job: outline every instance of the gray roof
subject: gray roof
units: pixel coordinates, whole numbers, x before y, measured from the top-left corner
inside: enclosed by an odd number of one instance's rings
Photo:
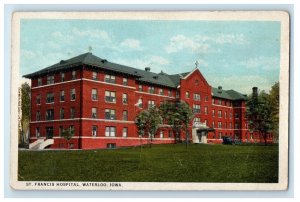
[[[236,91],[232,90],[225,90],[216,88],[212,88],[212,93],[214,97],[223,98],[223,99],[236,100],[246,100],[247,98],[247,96],[240,93]]]
[[[88,65],[97,68],[125,74],[136,77],[136,79],[140,81],[149,83],[173,88],[177,88],[178,85],[180,85],[180,79],[188,75],[191,72],[185,72],[183,73],[170,75],[165,73],[162,71],[159,73],[155,73],[131,67],[110,62],[105,59],[100,58],[96,56],[89,52],[84,54],[71,58],[67,60],[61,60],[60,62],[45,68],[36,72],[29,74],[23,76],[26,78],[31,78],[51,73],[58,71],[61,71],[73,68],[82,65]],[[226,99],[233,100],[241,100],[246,99],[246,96],[240,93],[233,90],[221,90],[221,92],[216,88],[212,88],[213,96]]]
[[[111,71],[125,74],[137,77],[137,80],[141,81],[155,84],[173,88],[177,87],[180,81],[180,77],[176,75],[172,76],[164,73],[163,72],[159,73],[159,74],[131,67],[110,62],[104,59],[100,58],[96,56],[91,53],[87,53],[80,55],[67,60],[61,60],[60,62],[45,68],[36,72],[29,74],[23,76],[27,78],[30,78],[43,75],[57,71],[60,71],[76,67],[83,64],[93,66],[93,67]]]

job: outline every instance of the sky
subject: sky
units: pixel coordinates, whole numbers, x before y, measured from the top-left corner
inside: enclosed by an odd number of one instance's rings
[[[91,49],[92,54],[109,61],[141,69],[147,66],[151,67],[151,71],[157,73],[161,71],[170,74],[174,74],[193,70],[197,60],[199,69],[210,85],[214,87],[222,86],[226,90],[233,89],[242,93],[251,93],[252,87],[256,86],[261,90],[268,92],[273,84],[279,80],[280,58],[280,22],[272,21],[203,21],[195,20],[181,21],[157,20],[50,20],[22,19],[20,37],[20,75],[31,73],[56,63],[87,52]]]

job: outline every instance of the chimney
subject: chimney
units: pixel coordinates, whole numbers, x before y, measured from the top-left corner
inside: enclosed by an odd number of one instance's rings
[[[150,72],[150,67],[145,67],[145,71],[148,72]]]
[[[222,86],[218,86],[218,93],[222,93]]]
[[[253,87],[252,90],[252,92],[253,98],[257,98],[258,96],[258,88],[257,87]]]

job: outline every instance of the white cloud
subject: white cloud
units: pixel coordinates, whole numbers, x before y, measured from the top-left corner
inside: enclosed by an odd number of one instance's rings
[[[73,33],[74,34],[78,36],[85,37],[89,37],[99,39],[99,40],[103,40],[107,42],[111,42],[111,38],[107,32],[102,30],[96,29],[91,29],[93,30],[88,29],[84,30],[79,30],[79,29],[75,27],[72,31]]]
[[[239,65],[241,65],[249,69],[258,68],[260,68],[264,70],[271,70],[278,69],[280,65],[279,63],[279,59],[274,57],[267,57],[259,56],[261,57],[251,58],[245,61],[240,62]]]
[[[166,52],[169,53],[173,53],[178,52],[182,50],[187,50],[201,52],[207,52],[210,46],[200,41],[196,41],[190,38],[183,35],[176,35],[170,39],[170,43],[165,47]]]
[[[248,42],[243,34],[220,34],[213,36],[201,35],[197,35],[193,37],[188,37],[183,35],[179,35],[173,36],[170,40],[169,44],[165,47],[165,51],[168,53],[173,53],[178,52],[183,50],[186,51],[191,51],[201,53],[206,53],[209,51],[217,52],[221,52],[220,48],[214,48],[215,50],[212,49],[213,45],[233,44],[237,44],[241,45],[248,44]]]
[[[227,44],[225,43],[234,44],[246,44],[247,42],[244,35],[242,34],[221,34],[216,37],[214,38],[216,39],[211,38],[211,39],[216,42],[214,43],[221,44]]]
[[[261,90],[265,90],[267,93],[271,88],[271,87],[274,83],[268,79],[258,75],[231,75],[233,76],[222,77],[218,77],[208,78],[208,82],[214,87],[221,86],[224,90],[228,90],[232,89],[237,91],[243,94],[250,94],[252,91],[252,87],[256,86],[257,87]]]
[[[142,48],[140,46],[140,41],[135,39],[129,38],[120,43],[120,46],[125,47],[127,47],[134,50],[142,50]]]
[[[125,58],[115,60],[116,62],[117,63],[133,67],[140,69],[144,69],[144,68],[149,66],[150,67],[152,72],[159,72],[163,69],[166,69],[166,67],[164,67],[170,63],[170,61],[163,57],[154,55],[149,55],[151,56],[146,56],[140,59],[123,59]]]

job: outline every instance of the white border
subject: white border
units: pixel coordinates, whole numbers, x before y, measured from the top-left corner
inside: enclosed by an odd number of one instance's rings
[[[32,19],[37,17],[41,19],[51,19],[55,18],[74,19],[132,19],[148,20],[150,19],[179,20],[187,20],[191,19],[196,20],[235,20],[239,21],[248,20],[281,21],[283,26],[281,28],[281,52],[280,85],[280,137],[279,160],[279,183],[272,184],[268,183],[226,183],[226,187],[223,183],[133,183],[122,183],[124,187],[117,187],[113,190],[203,190],[283,190],[287,188],[288,154],[288,123],[285,121],[288,120],[289,82],[289,18],[287,13],[283,12],[275,12],[271,11],[261,12],[252,11],[232,12],[190,12],[179,12],[103,12],[99,13],[91,12],[68,12],[60,13],[54,12],[32,13],[26,13],[22,12],[14,14],[13,19],[12,46],[12,58],[11,98],[16,97],[18,84],[13,78],[18,78],[19,66],[19,50],[20,44],[19,37],[20,18]],[[16,135],[11,135],[11,172],[10,179],[12,187],[18,189],[31,189],[23,185],[27,182],[17,182],[17,143]],[[17,134],[17,127],[15,122],[17,113],[17,99],[11,99],[11,134]],[[54,187],[55,190],[75,190],[77,187],[62,187],[64,188]],[[106,190],[102,188],[92,187],[92,190]],[[78,190],[91,190],[90,188],[81,188]],[[51,187],[47,187],[47,190],[51,190]],[[40,187],[37,189],[44,189]]]

